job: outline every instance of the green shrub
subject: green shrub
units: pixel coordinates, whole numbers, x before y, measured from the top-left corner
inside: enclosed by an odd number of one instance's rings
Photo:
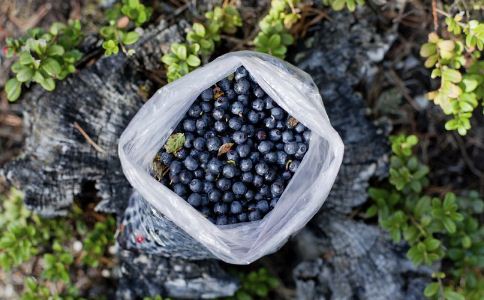
[[[248,274],[242,273],[239,274],[239,278],[241,283],[241,286],[234,296],[228,299],[244,300],[261,299],[268,299],[270,291],[278,287],[280,283],[278,279],[269,273],[267,269],[261,268]]]
[[[34,28],[29,30],[26,35],[18,39],[6,38],[6,56],[11,57],[15,56],[16,60],[12,65],[11,70],[16,76],[8,80],[5,85],[5,89],[7,97],[10,101],[14,101],[19,98],[23,85],[29,86],[32,82],[39,83],[45,90],[50,91],[55,89],[55,80],[62,80],[68,75],[76,70],[75,63],[82,57],[82,53],[76,48],[82,39],[81,25],[79,21],[70,21],[67,25],[60,23],[54,23],[47,32],[39,28]]]
[[[349,11],[355,11],[357,5],[363,5],[365,4],[365,0],[322,0],[323,4],[327,6],[330,6],[333,10],[338,11],[343,10],[346,6]]]

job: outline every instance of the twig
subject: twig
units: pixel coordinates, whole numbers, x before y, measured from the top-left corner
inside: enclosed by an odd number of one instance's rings
[[[468,167],[471,172],[476,176],[482,179],[483,175],[483,173],[474,166],[474,162],[473,161],[469,156],[463,144],[463,141],[461,137],[454,133],[453,132],[453,136],[456,141],[457,144],[462,155],[464,161]]]
[[[437,7],[437,2],[436,0],[432,0],[432,13],[434,25],[434,31],[437,32],[438,28],[438,24]]]
[[[90,145],[97,151],[104,154],[106,153],[106,151],[94,142],[89,136],[80,126],[77,122],[73,122],[73,127],[77,129]]]
[[[27,20],[21,20],[15,16],[11,13],[9,14],[9,18],[20,30],[24,32],[33,27],[37,25],[47,13],[51,10],[52,6],[50,3],[48,3],[41,6],[34,15]]]

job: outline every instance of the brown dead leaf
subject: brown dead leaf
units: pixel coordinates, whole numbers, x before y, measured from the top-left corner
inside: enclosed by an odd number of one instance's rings
[[[287,124],[292,127],[295,127],[299,122],[296,118],[292,117],[289,117],[288,121],[287,119]]]
[[[226,153],[231,150],[231,147],[235,144],[233,143],[226,143],[221,146],[220,147],[218,151],[218,156],[220,156]]]

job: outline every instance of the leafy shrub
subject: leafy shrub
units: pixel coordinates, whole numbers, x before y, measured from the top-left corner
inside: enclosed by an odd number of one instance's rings
[[[271,7],[267,15],[259,22],[260,31],[254,40],[254,44],[257,51],[264,52],[283,59],[287,51],[287,46],[291,45],[295,40],[289,31],[293,24],[301,18],[299,12],[296,8],[296,5],[301,1],[297,0],[271,0]]]
[[[70,21],[67,25],[60,23],[54,23],[47,32],[39,28],[34,28],[29,30],[26,35],[18,39],[7,38],[5,51],[7,57],[11,57],[15,56],[16,60],[11,67],[12,72],[16,74],[15,77],[8,80],[5,85],[5,89],[7,97],[10,101],[14,101],[19,98],[23,85],[29,86],[32,82],[39,83],[45,90],[50,91],[55,90],[55,80],[62,80],[68,75],[76,70],[75,63],[82,57],[82,53],[76,48],[82,39],[81,25],[79,21]]]
[[[239,277],[241,282],[241,286],[234,296],[228,299],[244,300],[261,299],[268,299],[269,292],[279,286],[279,282],[277,278],[271,275],[264,267],[246,274],[240,274]]]
[[[201,64],[201,56],[206,59],[213,53],[215,46],[221,39],[220,34],[223,32],[233,34],[242,23],[238,10],[226,1],[222,7],[215,7],[213,11],[205,13],[206,20],[205,24],[199,23],[194,23],[191,29],[187,34],[186,38],[188,43],[175,43],[171,45],[170,52],[166,54],[162,57],[162,61],[167,67],[167,77],[169,82],[177,79],[190,72]]]
[[[400,135],[391,137],[392,150],[393,154],[390,161],[390,169],[389,188],[369,188],[369,195],[373,202],[366,212],[367,217],[377,216],[380,226],[388,232],[394,242],[399,243],[402,238],[410,245],[406,256],[416,265],[425,264],[429,265],[443,259],[450,262],[448,274],[450,278],[443,279],[447,276],[440,272],[433,275],[438,280],[430,284],[425,291],[426,297],[444,299],[480,299],[477,295],[481,295],[484,291],[483,279],[478,270],[484,266],[484,229],[480,227],[475,215],[483,212],[484,201],[475,193],[465,197],[457,197],[452,193],[448,193],[442,198],[425,195],[423,192],[428,183],[427,175],[429,171],[428,167],[422,164],[413,153],[412,148],[419,142],[416,136],[408,136]]]
[[[331,7],[334,11],[339,11],[347,7],[349,11],[355,11],[357,5],[363,5],[365,4],[365,0],[322,0],[323,4]]]
[[[464,17],[460,14],[454,17],[447,17],[446,21],[449,38],[440,37],[434,32],[429,34],[428,42],[421,46],[420,55],[426,59],[425,66],[432,69],[431,78],[441,78],[440,88],[427,94],[428,98],[441,107],[444,113],[453,117],[445,123],[446,130],[457,130],[460,135],[465,135],[471,126],[469,120],[474,110],[484,98],[484,61],[479,61],[484,45],[484,24],[476,20],[471,20],[466,23],[461,22]]]
[[[109,56],[113,54],[117,54],[120,47],[123,52],[129,55],[133,54],[133,50],[127,50],[126,46],[133,44],[139,40],[139,34],[132,28],[141,26],[151,19],[152,9],[144,5],[138,0],[123,0],[122,4],[117,4],[106,13],[109,24],[100,29],[100,34],[104,40],[102,46],[105,50],[105,55]]]

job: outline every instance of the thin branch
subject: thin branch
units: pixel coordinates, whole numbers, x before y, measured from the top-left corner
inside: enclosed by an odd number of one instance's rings
[[[438,28],[438,24],[437,7],[437,2],[436,0],[432,0],[432,13],[434,25],[434,31],[437,32]]]
[[[77,122],[73,122],[73,127],[77,129],[90,145],[97,151],[101,153],[105,154],[106,152],[103,148],[96,144],[89,136],[80,126]]]

